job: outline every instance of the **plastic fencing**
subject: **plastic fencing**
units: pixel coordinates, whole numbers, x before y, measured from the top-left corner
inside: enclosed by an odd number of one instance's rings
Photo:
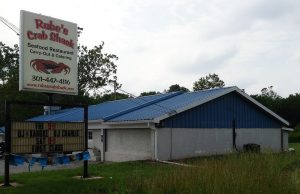
[[[30,172],[32,166],[36,165],[34,164],[38,164],[42,167],[42,171],[46,166],[51,165],[66,165],[72,163],[70,162],[79,161],[85,161],[90,159],[91,158],[89,153],[88,151],[84,151],[79,153],[67,155],[62,155],[46,157],[32,157],[29,159],[28,159],[22,155],[18,155],[12,154],[10,156],[10,165],[19,166],[21,166],[25,164],[26,163],[28,163],[28,171]]]

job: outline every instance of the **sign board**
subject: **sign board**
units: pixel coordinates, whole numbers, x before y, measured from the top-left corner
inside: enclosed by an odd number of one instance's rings
[[[68,123],[64,122],[12,122],[11,129],[11,153],[19,154],[32,153],[46,153],[57,152],[59,153],[64,152],[81,151],[85,150],[85,127],[84,122],[72,122]]]
[[[40,92],[57,93],[73,95],[78,95],[78,76],[77,53],[77,24],[25,11],[21,11],[20,26],[21,33],[20,36],[20,70],[19,89]]]

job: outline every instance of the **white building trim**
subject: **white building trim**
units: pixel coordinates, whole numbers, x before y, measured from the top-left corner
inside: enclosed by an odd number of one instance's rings
[[[283,127],[282,130],[292,132],[294,131],[294,129],[285,127]]]

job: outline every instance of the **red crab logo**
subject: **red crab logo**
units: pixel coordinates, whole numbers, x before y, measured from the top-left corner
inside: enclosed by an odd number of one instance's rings
[[[67,65],[63,63],[57,63],[53,61],[49,60],[37,59],[33,59],[35,60],[31,60],[30,65],[35,71],[42,72],[48,74],[52,74],[61,73],[63,70],[65,75],[70,73],[70,67]]]

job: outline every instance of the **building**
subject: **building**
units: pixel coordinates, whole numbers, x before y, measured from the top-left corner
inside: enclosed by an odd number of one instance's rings
[[[101,161],[114,161],[145,160],[149,159],[156,160],[168,160],[177,159],[207,155],[224,154],[243,149],[243,145],[250,143],[260,144],[262,150],[270,150],[276,152],[284,151],[288,149],[288,131],[293,130],[288,128],[289,123],[285,120],[252,98],[237,87],[228,87],[226,88],[212,89],[186,93],[178,92],[155,95],[107,102],[96,105],[89,106],[89,125],[90,135],[93,141],[89,143],[92,148],[101,151]],[[38,121],[83,121],[83,109],[77,108],[58,111],[53,115],[40,116],[30,120]]]

